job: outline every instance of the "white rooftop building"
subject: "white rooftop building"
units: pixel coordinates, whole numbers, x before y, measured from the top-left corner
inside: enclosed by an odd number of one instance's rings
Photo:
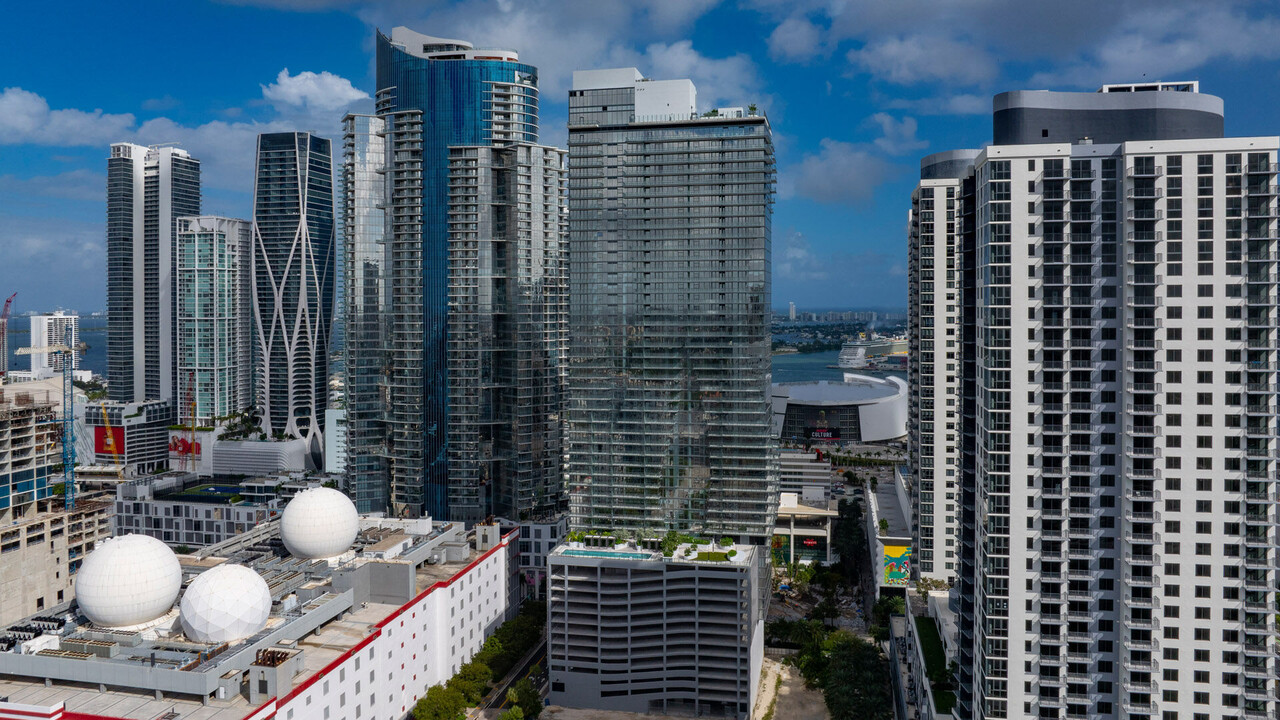
[[[171,583],[148,598],[158,600],[128,617],[111,618],[123,622],[161,613],[143,628],[126,630],[90,624],[86,603],[62,603],[0,632],[0,717],[84,718],[130,720],[176,717],[210,720],[291,720],[405,717],[429,687],[445,682],[478,651],[490,633],[515,613],[515,532],[503,537],[496,526],[478,526],[469,533],[459,524],[363,517],[356,537],[336,564],[290,557],[282,547],[279,522],[271,522],[221,544],[176,558],[161,574]],[[149,538],[141,543],[126,537],[105,544],[107,564],[132,571],[113,574],[105,584],[122,598],[151,586],[132,573],[157,553]],[[87,573],[95,561],[92,554],[84,565]]]

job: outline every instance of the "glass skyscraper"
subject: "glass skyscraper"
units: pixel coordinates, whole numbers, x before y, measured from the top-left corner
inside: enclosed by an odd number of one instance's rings
[[[257,346],[257,399],[264,431],[269,435],[308,439],[316,453],[322,445],[323,413],[327,405],[327,367],[334,292],[334,216],[331,141],[302,132],[264,133],[258,139],[254,210],[253,269],[254,309]]]
[[[344,298],[346,345],[344,357],[347,448],[346,473],[349,493],[360,512],[386,511],[389,499],[386,430],[386,305],[389,299],[388,268],[383,237],[385,214],[383,206],[385,179],[380,171],[385,159],[385,120],[379,116],[349,115],[344,118],[344,141],[342,166]]]
[[[565,150],[520,143],[501,146],[452,147],[450,159],[449,416],[450,519],[475,523],[493,514],[520,521],[549,520],[563,512],[563,414],[567,328],[567,223]]]
[[[350,407],[348,421],[353,433],[385,423],[381,441],[349,441],[349,460],[356,474],[356,493],[373,498],[373,476],[381,461],[369,455],[383,452],[390,508],[394,513],[450,518],[447,439],[449,423],[448,301],[449,285],[449,146],[482,146],[537,141],[537,75],[535,67],[520,63],[512,51],[474,50],[469,43],[430,37],[397,26],[389,37],[378,32],[376,116],[385,125],[377,131],[348,127],[348,143],[378,135],[383,152],[381,188],[372,178],[367,184],[370,193],[379,193],[385,212],[382,240],[386,260],[379,273],[384,340],[380,347],[358,341],[353,327],[347,345],[348,383],[372,387],[369,381],[355,378],[358,374],[378,372],[384,407]],[[367,307],[365,298],[348,302],[348,312]],[[359,280],[350,279],[349,297],[370,289],[358,289]],[[368,256],[367,248],[352,250],[359,257]]]
[[[179,386],[177,416],[181,424],[190,423],[193,399],[197,424],[214,425],[215,419],[243,411],[252,405],[252,353],[253,323],[250,273],[252,224],[244,220],[212,216],[179,218],[176,237],[177,361]]]
[[[108,340],[108,398],[120,402],[174,399],[176,381],[174,316],[174,244],[178,216],[199,215],[201,206],[200,163],[179,148],[168,146],[147,147],[125,143],[112,144],[107,176]]]
[[[770,404],[770,223],[775,170],[770,126],[766,118],[734,108],[722,109],[715,118],[695,115],[695,89],[689,80],[649,81],[632,69],[576,72],[569,100],[570,204],[570,300],[568,466],[571,524],[575,527],[715,533],[760,542],[772,534],[778,496],[778,471]]]

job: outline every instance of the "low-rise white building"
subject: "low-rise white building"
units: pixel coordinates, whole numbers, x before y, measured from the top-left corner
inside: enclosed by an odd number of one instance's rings
[[[318,720],[404,718],[429,687],[448,681],[481,647],[488,635],[515,613],[514,574],[515,532],[502,537],[496,526],[479,526],[467,533],[460,524],[364,517],[353,548],[331,560],[303,560],[289,556],[281,549],[277,522],[243,542],[237,539],[180,558],[184,587],[205,571],[229,563],[248,566],[268,583],[272,604],[265,626],[250,637],[225,644],[200,643],[183,634],[182,625],[169,621],[137,633],[94,627],[74,605],[62,605],[38,630],[39,645],[0,642],[0,717],[91,718],[98,720],[147,720],[159,717],[197,717],[207,720]]]

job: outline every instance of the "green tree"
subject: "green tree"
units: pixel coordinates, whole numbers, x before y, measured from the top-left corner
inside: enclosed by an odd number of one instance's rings
[[[513,705],[499,716],[498,720],[526,720],[527,717],[523,710],[520,706],[514,704],[514,691],[509,691],[507,695],[507,701]]]
[[[887,720],[893,717],[893,701],[887,663],[879,648],[841,629],[831,634],[824,647],[828,662],[823,669],[820,682],[826,703],[833,720]]]
[[[473,661],[462,666],[454,677],[449,680],[446,686],[455,689],[461,693],[468,704],[473,705],[479,702],[484,695],[493,673],[488,666]]]
[[[412,714],[413,720],[457,720],[463,716],[463,711],[467,707],[467,703],[463,695],[456,690],[443,686],[437,685],[430,688],[414,707]]]
[[[541,694],[530,679],[527,677],[520,680],[508,694],[508,699],[513,692],[515,696],[515,702],[523,712],[524,720],[536,720],[542,711],[543,705]]]
[[[839,610],[833,594],[826,594],[815,606],[811,614],[812,618],[821,622],[825,625],[839,617]]]
[[[873,622],[887,627],[889,624],[889,618],[893,615],[906,615],[906,605],[904,596],[890,595],[884,595],[879,598],[873,607],[872,616]]]

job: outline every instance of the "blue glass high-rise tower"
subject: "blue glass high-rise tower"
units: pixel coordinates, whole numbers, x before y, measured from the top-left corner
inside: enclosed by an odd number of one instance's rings
[[[386,459],[391,512],[449,519],[447,442],[449,407],[448,306],[449,274],[449,146],[482,146],[537,142],[537,68],[519,62],[514,51],[476,50],[470,43],[431,37],[397,26],[389,37],[378,32],[376,115],[384,121],[385,161],[383,165],[385,222],[383,240],[386,252],[385,347],[348,347],[348,367],[369,366],[353,356],[362,352],[379,352],[383,360],[385,440],[380,449]],[[358,466],[360,449],[351,447],[349,456]],[[362,421],[349,415],[350,424]]]

